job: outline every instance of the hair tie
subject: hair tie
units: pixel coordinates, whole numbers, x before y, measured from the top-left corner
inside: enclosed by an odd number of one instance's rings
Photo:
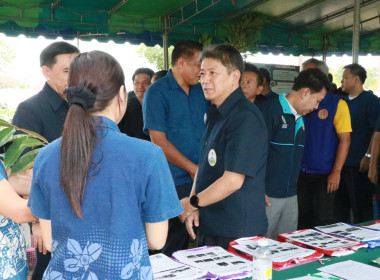
[[[95,102],[96,98],[92,91],[82,85],[76,85],[78,86],[73,86],[68,88],[64,90],[64,92],[67,96],[67,98],[69,106],[73,104],[77,104],[84,108],[85,110],[93,106]]]

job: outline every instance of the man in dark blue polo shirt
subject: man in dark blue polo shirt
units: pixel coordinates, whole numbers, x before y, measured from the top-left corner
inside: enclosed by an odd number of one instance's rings
[[[205,115],[208,105],[199,82],[200,70],[199,56],[203,45],[193,41],[180,41],[175,46],[172,53],[172,68],[165,77],[152,84],[147,90],[144,97],[143,104],[144,132],[150,135],[151,141],[161,147],[168,161],[179,199],[189,195],[195,173],[198,167],[200,142],[205,128]],[[188,248],[188,235],[185,227],[177,217],[169,221],[169,232],[167,242],[162,251],[170,257],[174,251]]]
[[[196,237],[192,225],[199,226],[197,234],[197,245],[214,245],[227,248],[230,241],[245,236],[263,235],[267,229],[267,220],[265,214],[265,189],[264,184],[267,149],[267,135],[264,121],[258,108],[246,99],[239,85],[244,66],[242,58],[238,50],[229,45],[217,45],[203,51],[200,59],[202,63],[201,70],[201,83],[206,99],[211,101],[212,105],[207,115],[207,124],[205,133],[202,140],[199,167],[190,197],[180,200],[185,210],[181,218],[186,224],[188,231],[192,237]]]
[[[371,154],[371,139],[373,134],[377,119],[380,113],[380,102],[379,98],[369,91],[364,91],[363,86],[367,77],[366,70],[358,64],[351,64],[344,67],[342,82],[342,90],[349,95],[343,98],[347,103],[350,111],[352,128],[351,139],[351,143],[347,158],[342,169],[340,185],[336,195],[334,213],[338,220],[344,222],[351,222],[355,223],[367,221],[373,219],[373,206],[372,197],[375,191],[374,186],[368,179],[368,171]],[[350,213],[352,209],[353,221],[350,220]]]
[[[55,42],[46,47],[41,53],[40,58],[40,65],[43,74],[47,80],[43,88],[39,93],[20,103],[15,113],[12,123],[18,127],[30,130],[38,133],[51,142],[60,137],[68,110],[68,105],[66,100],[66,96],[63,92],[67,84],[69,66],[72,59],[79,54],[79,50],[74,46],[65,42]],[[38,247],[37,254],[37,263],[33,273],[32,280],[42,279],[43,274],[50,260],[50,255],[43,246],[42,237],[39,224],[34,222],[32,229],[35,246]]]
[[[275,98],[268,100],[262,109],[262,112],[267,125],[269,141],[266,178],[265,182],[266,186],[266,193],[268,197],[266,212],[268,219],[268,229],[267,236],[274,239],[277,239],[278,234],[296,230],[298,217],[297,194],[297,180],[300,169],[303,152],[303,147],[305,134],[304,129],[303,116],[315,110],[326,95],[326,89],[330,88],[330,83],[326,75],[320,69],[309,69],[301,72],[295,80],[292,90],[288,94],[284,93]]]

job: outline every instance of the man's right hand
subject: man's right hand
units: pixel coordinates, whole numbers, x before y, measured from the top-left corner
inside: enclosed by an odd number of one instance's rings
[[[193,226],[198,227],[199,225],[199,212],[200,211],[196,210],[191,215],[186,218],[185,222],[187,230],[192,239],[196,240],[196,234],[195,234]]]
[[[43,242],[41,228],[39,223],[33,223],[32,226],[32,231],[34,242],[34,246],[36,249],[37,247],[40,253],[46,254],[47,252],[47,250],[44,245]]]

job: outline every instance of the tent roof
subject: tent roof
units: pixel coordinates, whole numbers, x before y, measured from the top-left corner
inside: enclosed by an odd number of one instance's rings
[[[95,38],[101,41],[113,40],[119,42],[144,43],[148,45],[162,44],[162,35],[165,29],[168,33],[169,43],[172,44],[181,39],[190,39],[197,40],[205,33],[211,35],[213,44],[226,41],[230,29],[238,24],[236,20],[242,19],[244,14],[259,15],[259,22],[254,44],[250,48],[252,52],[260,51],[265,52],[312,55],[319,55],[325,47],[329,54],[350,54],[352,46],[353,14],[353,1],[339,0],[179,0],[0,0],[0,31],[8,35],[44,36],[50,38],[62,37],[66,39],[79,38],[84,40]],[[361,0],[361,16],[360,54],[380,54],[380,0]]]

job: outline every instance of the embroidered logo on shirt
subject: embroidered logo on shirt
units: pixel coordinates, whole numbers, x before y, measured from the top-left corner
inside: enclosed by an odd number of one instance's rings
[[[210,165],[211,166],[215,166],[215,165],[217,161],[217,157],[216,153],[214,149],[211,149],[209,152],[208,157],[208,161]]]
[[[285,120],[284,116],[282,116],[282,120],[285,125],[286,123],[286,118]]]
[[[323,120],[324,118],[325,120],[328,116],[328,112],[327,109],[321,109],[318,113],[318,117]]]

